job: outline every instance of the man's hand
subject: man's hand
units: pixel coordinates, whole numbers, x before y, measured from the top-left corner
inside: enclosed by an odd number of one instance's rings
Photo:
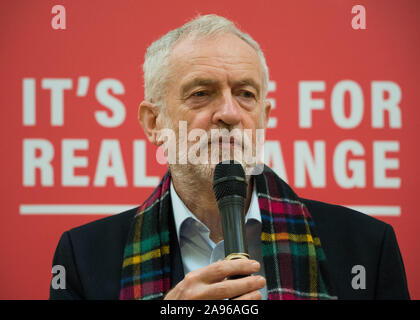
[[[263,288],[267,282],[262,276],[251,276],[260,269],[260,265],[256,260],[239,259],[227,261],[219,261],[197,270],[191,272],[186,275],[184,279],[180,282],[165,296],[164,300],[194,300],[198,299],[205,300],[209,300],[233,298],[240,300],[261,300],[262,296],[258,290]],[[246,275],[242,278],[233,280],[226,280],[227,276]]]

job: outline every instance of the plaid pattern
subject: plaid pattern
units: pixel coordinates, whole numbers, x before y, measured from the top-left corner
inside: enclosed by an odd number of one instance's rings
[[[333,294],[326,272],[326,259],[319,239],[316,234],[314,223],[308,210],[289,186],[283,181],[270,169],[266,167],[263,174],[256,176],[256,184],[262,221],[262,247],[263,259],[265,266],[268,295],[268,300],[331,299],[337,299]]]
[[[170,213],[170,176],[168,172],[152,194],[139,208],[133,222],[124,251],[120,296],[120,300],[135,299],[160,299],[170,288],[170,260],[168,211]]]
[[[308,210],[289,186],[283,181],[270,168],[265,167],[264,173],[255,177],[262,220],[262,248],[269,300],[285,299],[335,299],[326,272],[326,258],[323,252],[320,241],[316,234],[313,221]],[[121,284],[120,299],[161,299],[170,290],[170,257],[168,219],[171,204],[169,195],[170,177],[169,171],[150,197],[139,208],[132,225],[124,253]]]

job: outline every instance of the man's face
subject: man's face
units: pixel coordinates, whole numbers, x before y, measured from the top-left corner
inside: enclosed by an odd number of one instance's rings
[[[255,148],[256,129],[265,129],[266,123],[271,106],[264,100],[262,84],[262,71],[256,51],[237,36],[230,34],[224,34],[214,38],[197,40],[186,39],[177,44],[173,50],[170,59],[169,79],[166,90],[165,105],[161,121],[163,127],[169,127],[175,131],[179,142],[178,130],[180,121],[186,121],[188,133],[195,129],[201,129],[208,133],[209,140],[211,129],[245,130],[252,133],[252,137],[247,141],[248,135],[242,135],[243,141],[239,141],[241,148]],[[216,164],[209,159],[209,165],[170,165],[171,171],[178,170],[193,170],[203,178],[211,178]],[[220,154],[225,148],[232,149],[236,146],[232,144],[224,144],[214,140],[205,142],[209,149],[209,158],[211,154],[211,146],[218,143]],[[189,146],[197,142],[188,141]]]

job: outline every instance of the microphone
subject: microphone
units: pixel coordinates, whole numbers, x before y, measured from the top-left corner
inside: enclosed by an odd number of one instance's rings
[[[216,166],[214,172],[213,189],[217,202],[222,222],[222,229],[224,238],[225,260],[240,259],[249,259],[247,247],[245,239],[244,228],[244,216],[245,202],[247,190],[247,184],[244,170],[241,164],[233,160],[221,162]],[[238,278],[242,276],[236,276],[232,278]]]

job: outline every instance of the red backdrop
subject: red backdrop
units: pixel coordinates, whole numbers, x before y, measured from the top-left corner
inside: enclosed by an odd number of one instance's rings
[[[420,30],[418,16],[420,1],[211,1],[204,3],[189,0],[167,1],[73,1],[2,1],[0,5],[1,135],[1,185],[2,205],[0,232],[0,299],[46,299],[48,295],[52,259],[59,237],[65,230],[139,204],[146,198],[165,171],[165,167],[156,163],[155,148],[148,144],[137,120],[137,108],[143,97],[141,65],[146,48],[153,40],[198,14],[217,13],[233,20],[261,44],[270,68],[270,98],[274,104],[265,153],[267,161],[301,196],[358,208],[392,225],[395,229],[405,264],[411,297],[420,299],[419,244],[416,234],[420,220],[415,202],[419,170],[416,162],[420,155],[417,147],[420,112],[418,107],[419,49]],[[65,29],[54,29],[52,8],[59,3],[66,12]],[[366,29],[353,29],[352,20],[361,25],[361,11],[351,12],[357,3],[365,8]]]

